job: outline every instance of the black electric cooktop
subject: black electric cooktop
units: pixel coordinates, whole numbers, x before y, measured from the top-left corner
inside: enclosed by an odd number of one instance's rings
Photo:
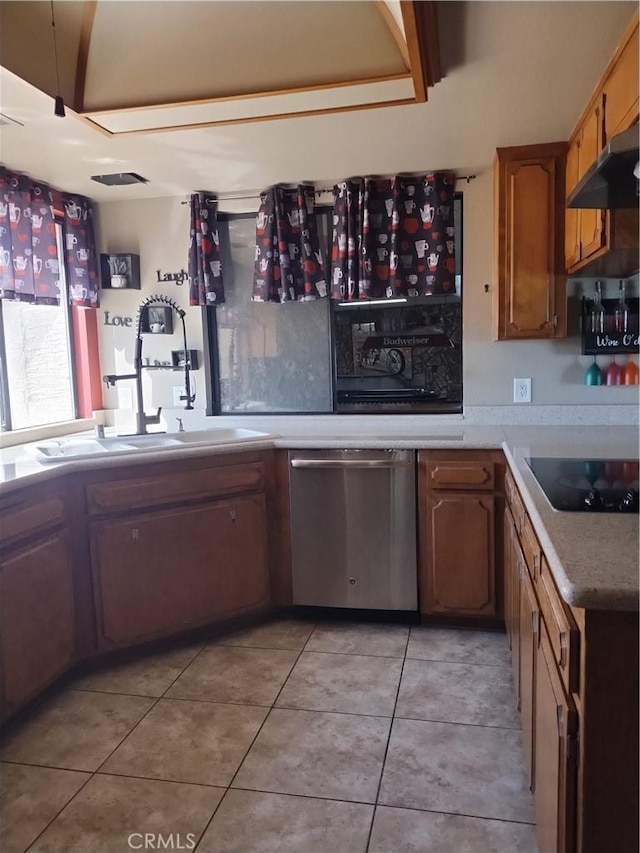
[[[534,457],[526,461],[552,506],[558,510],[581,512],[615,512],[638,513],[639,509],[639,463],[637,459],[584,460],[541,457]]]

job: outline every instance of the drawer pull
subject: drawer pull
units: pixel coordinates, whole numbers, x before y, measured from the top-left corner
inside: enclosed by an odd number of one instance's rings
[[[532,629],[534,637],[536,637],[539,635],[540,625],[540,613],[537,609],[532,612]]]
[[[567,665],[568,643],[568,638],[566,632],[560,632],[559,637],[560,645],[560,649],[559,666],[564,669]]]

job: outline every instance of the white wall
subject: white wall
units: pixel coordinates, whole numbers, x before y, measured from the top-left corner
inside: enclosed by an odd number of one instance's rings
[[[492,342],[491,337],[491,311],[493,279],[493,182],[490,169],[470,183],[460,185],[464,195],[464,274],[463,278],[464,368],[464,406],[512,406],[513,377],[532,377],[532,404],[537,405],[598,405],[633,404],[638,401],[638,387],[586,387],[581,380],[592,358],[581,355],[576,321],[577,297],[582,293],[592,295],[594,279],[577,279],[569,281],[570,337],[560,341]],[[105,290],[101,292],[100,327],[101,373],[128,372],[132,366],[135,331],[104,326],[104,311],[134,316],[141,299],[155,293],[170,295],[186,310],[189,347],[203,354],[203,331],[201,309],[188,307],[188,286],[156,283],[156,271],[173,272],[187,267],[189,228],[189,209],[181,197],[97,204],[100,252],[136,252],[141,258],[142,290]],[[150,411],[151,405],[172,407],[172,386],[181,384],[182,375],[178,372],[146,372],[144,379],[146,409]],[[175,321],[173,336],[144,336],[144,356],[169,360],[171,349],[183,348]],[[196,409],[205,409],[204,368],[193,374],[197,390]],[[111,388],[105,395],[105,407],[118,407],[118,394]],[[617,281],[606,281],[604,297],[617,296]],[[638,296],[638,277],[628,287],[628,296]],[[121,382],[120,387],[133,387],[133,383]],[[605,366],[609,357],[598,359]]]

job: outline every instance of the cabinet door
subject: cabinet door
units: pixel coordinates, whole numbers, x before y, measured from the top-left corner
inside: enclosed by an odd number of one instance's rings
[[[567,270],[580,261],[580,218],[581,210],[567,207],[565,218],[565,259]],[[567,197],[579,181],[579,153],[580,135],[571,142],[568,150],[566,166],[566,191]]]
[[[268,577],[266,553],[266,521],[264,496],[254,495],[232,500],[139,515],[129,518],[94,523],[91,528],[91,545],[100,641],[102,646],[124,646],[158,636],[167,635],[265,606],[268,601]]]
[[[579,145],[578,168],[578,180],[580,180],[596,160],[603,146],[603,103],[601,97],[584,119]],[[585,209],[579,210],[580,261],[585,260],[602,248],[605,242],[605,232],[604,227],[605,211],[597,209]]]
[[[564,239],[565,213],[565,177],[566,143],[497,150],[496,199],[497,226],[496,241],[496,285],[494,289],[494,340],[554,338],[566,334]]]
[[[426,542],[426,594],[422,600],[422,612],[454,615],[491,616],[496,615],[495,574],[495,500],[493,496],[461,494],[428,494],[426,500],[428,527]]]
[[[524,748],[528,764],[530,788],[534,791],[535,779],[535,736],[534,732],[535,702],[536,655],[539,635],[540,615],[536,597],[522,556],[519,560],[520,573],[520,614],[519,618],[520,698],[521,719]]]
[[[630,127],[638,117],[639,63],[638,25],[636,20],[635,28],[620,53],[605,83],[604,87],[606,102],[606,140]]]
[[[519,634],[520,614],[520,585],[519,566],[521,558],[521,553],[514,522],[508,507],[505,511],[505,522],[504,541],[505,553],[504,564],[506,593],[505,594],[505,616],[510,642],[512,667],[517,708],[520,709],[520,638]]]
[[[13,713],[75,662],[75,634],[70,547],[67,532],[61,531],[18,552],[0,562],[0,645],[2,652],[3,689],[7,713]]]
[[[539,849],[548,853],[568,853],[573,850],[575,807],[575,789],[576,769],[575,765],[577,717],[573,703],[566,697],[554,663],[553,653],[546,632],[543,628],[537,653],[535,680],[535,796],[536,821]]]

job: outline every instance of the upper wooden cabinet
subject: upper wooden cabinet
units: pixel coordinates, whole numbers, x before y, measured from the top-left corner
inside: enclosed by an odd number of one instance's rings
[[[566,143],[547,144],[497,149],[494,172],[495,208],[495,277],[493,293],[493,340],[558,338],[566,335],[565,277],[564,270],[564,211]]]
[[[638,118],[638,14],[624,36],[569,140],[566,174],[566,196],[570,194],[596,160],[602,150],[612,137],[629,128]],[[613,210],[567,208],[565,223],[565,264],[568,272],[608,276],[625,276],[637,268],[638,228],[638,208]]]
[[[605,119],[605,142],[609,141],[611,137],[629,128],[638,118],[639,90],[639,43],[638,14],[627,31],[606,72],[602,86],[606,106]]]

